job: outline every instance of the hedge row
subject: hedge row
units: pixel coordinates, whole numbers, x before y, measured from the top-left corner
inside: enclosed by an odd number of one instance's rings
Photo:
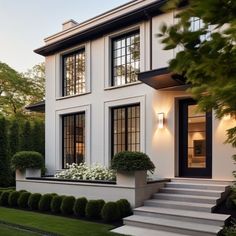
[[[0,206],[17,207],[24,209],[37,210],[43,212],[51,212],[55,214],[72,215],[79,217],[85,217],[89,219],[102,219],[106,222],[111,222],[119,220],[123,218],[132,214],[132,209],[129,202],[125,199],[121,199],[116,202],[109,202],[105,203],[105,201],[101,199],[97,200],[88,200],[84,197],[78,198],[71,196],[60,196],[54,193],[42,195],[38,193],[34,193],[32,194],[24,190],[20,191],[10,191],[6,191],[0,192]]]

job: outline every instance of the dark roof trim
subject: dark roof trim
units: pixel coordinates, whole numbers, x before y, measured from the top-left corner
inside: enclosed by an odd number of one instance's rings
[[[160,0],[141,8],[132,11],[122,15],[116,18],[100,24],[71,36],[64,39],[37,49],[33,51],[43,56],[47,56],[59,51],[65,49],[92,39],[100,37],[105,34],[113,31],[136,23],[148,19],[152,16],[161,14],[162,12],[160,8],[168,0]]]
[[[29,105],[24,108],[33,112],[40,112],[44,113],[45,111],[45,101],[42,101],[32,104]]]

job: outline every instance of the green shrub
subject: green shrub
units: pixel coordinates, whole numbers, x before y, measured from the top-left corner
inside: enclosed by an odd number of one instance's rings
[[[65,196],[60,196],[56,195],[52,198],[50,206],[51,212],[56,214],[61,212],[61,205],[62,201]]]
[[[114,157],[113,156],[111,167],[112,169],[122,171],[131,171],[148,170],[151,172],[153,172],[155,168],[154,164],[152,162],[149,157],[145,154],[141,152],[136,152],[125,151],[117,153]]]
[[[236,192],[231,192],[227,199],[226,200],[226,207],[229,209],[236,209],[236,204],[234,202],[236,199]]]
[[[81,217],[85,217],[85,211],[88,200],[84,197],[76,199],[74,206],[74,214],[77,216]]]
[[[85,213],[86,211],[86,217],[90,218],[91,219],[99,219],[101,216],[101,211],[105,203],[104,200],[92,200],[88,201],[88,202],[86,206]]]
[[[35,193],[31,194],[31,195],[28,200],[28,205],[31,210],[38,210],[39,202],[41,198],[42,195],[39,193]]]
[[[0,196],[0,206],[8,206],[8,200],[10,192],[11,191],[3,191]]]
[[[111,222],[116,221],[121,219],[121,217],[118,205],[116,202],[107,202],[103,207],[101,213],[103,220],[105,220],[107,222]]]
[[[9,194],[8,201],[8,205],[11,207],[17,207],[18,205],[18,199],[20,195],[20,192],[18,191],[13,191]]]
[[[26,168],[30,168],[41,169],[44,167],[44,161],[42,156],[40,153],[32,151],[20,151],[22,152],[17,152],[12,158],[12,167],[13,165],[14,169],[25,170]]]
[[[126,216],[132,215],[132,209],[130,203],[129,204],[128,200],[124,199],[121,199],[116,202],[118,206],[120,212],[121,218],[128,217]]]
[[[28,200],[31,194],[32,193],[26,192],[22,192],[22,194],[21,192],[17,202],[19,207],[24,209],[25,208],[29,207],[28,206]]]
[[[52,201],[53,195],[51,194],[44,194],[40,199],[39,203],[38,208],[40,211],[50,211],[51,199]]]
[[[72,214],[73,214],[73,209],[75,201],[75,197],[71,196],[67,196],[65,197],[64,197],[61,204],[61,208],[60,208],[62,213],[67,215]]]

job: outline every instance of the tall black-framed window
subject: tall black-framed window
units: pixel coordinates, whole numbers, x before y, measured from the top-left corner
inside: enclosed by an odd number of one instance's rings
[[[140,34],[139,29],[135,31],[131,32],[112,39],[112,78],[111,85],[113,86],[117,86],[135,82],[137,81],[137,75],[140,71]]]
[[[81,49],[79,50],[63,56],[62,58],[63,70],[63,83],[62,96],[67,96],[85,93],[86,91],[85,70],[85,49]]]
[[[112,108],[111,113],[111,127],[112,125],[111,133],[112,131],[111,138],[112,142],[111,143],[111,151],[112,157],[117,153],[123,151],[140,151],[140,104],[132,104],[132,105],[117,107]]]
[[[71,114],[62,116],[62,128],[63,138],[62,143],[63,151],[62,149],[63,157],[63,168],[66,168],[66,164],[78,163],[76,164],[78,164],[84,161],[85,153],[85,112],[81,112],[79,113]]]

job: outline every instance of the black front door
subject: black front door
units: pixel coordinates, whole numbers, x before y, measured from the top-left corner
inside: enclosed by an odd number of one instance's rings
[[[179,175],[182,177],[206,177],[211,178],[212,174],[212,112],[199,112],[197,108],[196,102],[192,99],[185,99],[179,101]]]

